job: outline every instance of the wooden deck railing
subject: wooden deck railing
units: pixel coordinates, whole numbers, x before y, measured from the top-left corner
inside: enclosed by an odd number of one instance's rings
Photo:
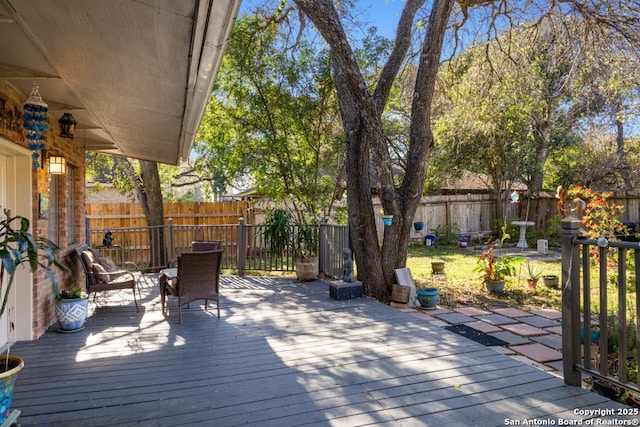
[[[156,271],[166,266],[170,260],[176,259],[182,253],[191,250],[191,242],[195,240],[221,240],[223,244],[223,253],[222,268],[236,271],[241,276],[247,271],[259,270],[264,271],[295,271],[295,251],[291,244],[286,248],[284,258],[276,260],[270,256],[268,243],[264,240],[262,226],[247,224],[241,218],[238,224],[218,225],[176,225],[170,218],[166,225],[151,227],[134,227],[103,229],[87,229],[87,244],[97,249],[103,255],[111,257],[118,265],[123,266],[127,262],[132,262],[142,270]],[[342,248],[349,247],[347,226],[322,224],[316,227],[319,238],[319,263],[321,277],[338,277],[342,270]],[[111,231],[113,238],[113,244],[110,248],[102,244],[106,231]]]
[[[581,222],[575,218],[565,218],[562,222],[562,337],[564,379],[567,384],[581,386],[582,372],[597,380],[603,380],[624,389],[640,392],[640,377],[638,373],[638,356],[640,352],[640,330],[637,323],[640,318],[640,242],[610,241],[603,237],[593,241],[585,238],[580,234]],[[634,271],[627,271],[627,261],[630,256],[634,259]],[[597,283],[592,287],[592,272],[598,276]]]

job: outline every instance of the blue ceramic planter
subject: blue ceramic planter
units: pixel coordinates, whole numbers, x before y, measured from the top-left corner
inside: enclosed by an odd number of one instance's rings
[[[417,298],[420,304],[424,308],[433,308],[437,305],[439,298],[439,290],[436,288],[426,288],[417,290]]]
[[[594,343],[599,339],[600,335],[600,331],[596,329],[591,329],[590,334],[590,343]],[[580,329],[580,343],[584,345],[584,339],[585,335],[583,326]]]
[[[88,307],[88,297],[82,297],[84,298],[70,299],[61,299],[56,301],[56,314],[60,332],[73,332],[81,330],[84,328],[84,324],[87,317]]]

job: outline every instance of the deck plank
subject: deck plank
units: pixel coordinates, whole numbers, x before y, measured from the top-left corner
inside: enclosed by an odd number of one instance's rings
[[[18,377],[13,407],[21,410],[20,426],[114,426],[242,425],[277,426],[320,425],[350,426],[363,425],[469,425],[492,426],[505,425],[505,418],[571,419],[575,408],[615,408],[624,406],[579,388],[565,386],[560,379],[444,329],[367,298],[339,301],[329,298],[327,285],[320,282],[299,283],[290,279],[224,277],[220,320],[197,303],[183,313],[183,323],[178,325],[175,301],[170,300],[168,317],[162,315],[156,286],[144,287],[141,313],[137,313],[127,295],[108,296],[94,303],[85,330],[70,335],[49,331],[38,341],[17,343],[12,351],[25,359],[25,367]]]

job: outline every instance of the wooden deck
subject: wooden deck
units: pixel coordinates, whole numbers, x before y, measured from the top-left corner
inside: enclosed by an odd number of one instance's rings
[[[565,386],[561,379],[403,312],[365,298],[338,302],[329,298],[327,285],[321,282],[299,283],[289,279],[223,277],[224,294],[221,319],[193,304],[179,325],[175,308],[166,319],[161,312],[157,286],[150,284],[142,290],[143,305],[138,315],[127,291],[107,305],[97,302],[83,332],[66,334],[50,331],[37,341],[17,343],[11,352],[24,358],[25,367],[18,377],[13,407],[21,410],[20,426],[60,426],[225,426],[246,425],[271,426],[329,425],[338,426],[502,426],[527,419],[546,420],[573,419],[633,419],[616,415],[601,417],[576,414],[575,410],[612,410],[625,407],[581,388]],[[176,301],[171,299],[168,306],[174,309]]]

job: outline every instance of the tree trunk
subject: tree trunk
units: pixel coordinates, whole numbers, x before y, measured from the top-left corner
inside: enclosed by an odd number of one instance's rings
[[[625,147],[624,140],[624,124],[620,117],[624,109],[619,101],[616,105],[616,123],[617,131],[616,138],[617,154],[619,165],[619,170],[625,185],[625,190],[633,190],[633,185],[629,174],[628,165],[626,161],[626,156],[624,148]]]
[[[393,50],[381,74],[373,94],[368,90],[348,41],[332,0],[294,0],[300,9],[311,19],[331,48],[334,73],[347,148],[345,165],[346,169],[349,222],[358,274],[367,295],[382,300],[388,300],[394,280],[394,268],[405,267],[409,237],[414,215],[421,198],[429,158],[433,142],[430,119],[431,107],[444,36],[454,0],[435,0],[430,15],[420,58],[413,102],[409,146],[407,156],[407,170],[403,181],[399,187],[395,188],[390,153],[384,137],[381,117],[392,83],[398,72],[411,41],[411,30],[416,11],[425,4],[425,0],[407,0],[401,15]],[[378,243],[372,199],[372,189],[377,186],[385,214],[393,214],[393,225],[384,228],[382,247]],[[370,166],[373,159],[377,182],[373,186]]]
[[[150,227],[150,244],[151,248],[150,259],[151,266],[164,266],[167,262],[165,251],[164,224],[164,215],[162,193],[160,180],[157,163],[155,162],[140,160],[141,174],[141,180],[143,184],[146,195],[146,214],[147,222]]]
[[[149,233],[150,256],[149,263],[150,266],[163,266],[167,263],[165,246],[164,229],[164,217],[162,193],[157,163],[153,162],[140,160],[140,175],[138,176],[130,162],[126,158],[123,163],[124,169],[127,175],[132,183],[138,200],[143,210],[147,224],[150,228]]]

